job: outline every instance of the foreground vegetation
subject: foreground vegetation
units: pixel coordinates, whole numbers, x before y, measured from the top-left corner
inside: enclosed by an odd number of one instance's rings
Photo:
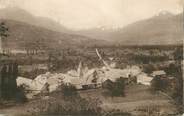
[[[178,113],[174,105],[173,105],[168,97],[158,93],[156,94],[151,93],[149,86],[139,85],[130,85],[126,86],[125,92],[126,96],[122,97],[123,96],[107,96],[103,94],[105,89],[84,90],[80,91],[76,91],[75,87],[71,85],[62,85],[58,91],[47,95],[40,94],[37,99],[31,100],[22,104],[18,104],[14,106],[12,106],[7,109],[0,109],[0,112],[17,116],[37,116],[44,115],[48,116],[53,115],[66,116],[64,115],[74,116],[78,115],[79,116],[131,116],[162,116],[175,115]]]

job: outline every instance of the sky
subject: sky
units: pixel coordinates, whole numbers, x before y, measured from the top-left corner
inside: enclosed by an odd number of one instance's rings
[[[38,16],[47,17],[52,19],[60,23],[68,28],[77,30],[84,29],[101,27],[102,28],[118,28],[122,27],[139,20],[146,19],[155,15],[162,11],[168,11],[174,14],[179,14],[182,10],[181,0],[0,0],[0,8],[11,7],[19,7],[26,10],[34,15]]]

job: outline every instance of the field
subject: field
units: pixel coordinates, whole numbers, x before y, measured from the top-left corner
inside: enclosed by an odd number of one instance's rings
[[[103,96],[103,91],[102,89],[98,90],[81,91],[80,93],[82,96],[83,97],[87,97],[89,96],[93,98],[99,98],[102,102],[102,107],[107,110],[111,110],[114,109],[119,110],[125,112],[132,112],[139,108],[144,107],[155,106],[161,108],[159,109],[164,111],[162,112],[172,112],[172,113],[177,109],[175,109],[176,107],[172,104],[172,100],[169,97],[159,93],[155,94],[151,93],[150,88],[149,86],[139,85],[134,85],[130,86],[127,86],[126,88],[125,97],[111,97]]]
[[[102,89],[96,89],[81,91],[79,91],[81,97],[89,99],[97,99],[102,102],[101,106],[104,110],[109,112],[112,111],[130,112],[131,112],[131,114],[137,113],[136,114],[140,113],[145,114],[141,112],[141,108],[143,110],[151,108],[156,108],[160,112],[164,114],[175,114],[177,109],[170,98],[164,95],[159,93],[155,94],[151,93],[149,89],[149,86],[139,85],[133,85],[131,86],[127,86],[126,89],[126,96],[124,97],[112,97],[104,96],[103,93],[104,90]],[[24,115],[22,114],[30,115],[31,113],[30,107],[33,107],[41,103],[39,99],[36,99],[34,100],[21,105],[19,104],[13,107],[11,107],[8,109],[1,109],[0,112],[2,113],[9,114],[9,113],[17,115]],[[76,105],[77,108],[77,104],[73,104]],[[39,106],[42,107],[42,105]],[[34,109],[35,108],[31,109],[34,110]]]
[[[117,66],[116,67],[121,69],[126,67],[127,66],[135,65],[139,66],[143,68],[145,72],[150,72],[154,70],[162,70],[167,67],[174,62],[174,53],[177,47],[178,48],[182,48],[182,46],[178,45],[172,45],[170,46],[97,46],[86,48],[82,48],[72,49],[52,50],[46,51],[42,53],[32,54],[18,54],[11,56],[16,59],[20,66],[20,76],[22,76],[28,78],[34,78],[39,74],[41,74],[47,71],[54,72],[66,72],[72,69],[77,69],[78,65],[80,61],[86,66],[89,68],[102,67],[103,63],[99,61],[99,59],[95,51],[96,47],[97,48],[105,61],[110,62],[109,58],[113,58],[113,62],[116,62]],[[43,68],[44,65],[44,70]]]

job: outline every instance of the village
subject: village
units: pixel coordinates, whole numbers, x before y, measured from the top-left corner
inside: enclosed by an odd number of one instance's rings
[[[160,108],[155,110],[162,110],[163,115],[164,113],[172,114],[177,114],[177,108],[175,105],[176,100],[183,98],[175,98],[177,93],[178,87],[178,80],[170,70],[175,70],[172,64],[177,62],[172,60],[165,62],[158,63],[167,68],[153,68],[149,70],[145,70],[145,67],[141,67],[141,65],[128,65],[122,68],[117,62],[116,58],[111,56],[112,57],[105,58],[100,53],[104,53],[95,48],[93,53],[95,53],[96,60],[98,66],[88,67],[89,65],[85,64],[85,59],[84,61],[80,60],[79,61],[74,68],[63,72],[57,71],[48,71],[47,65],[36,64],[36,70],[45,70],[45,73],[43,71],[34,78],[30,77],[24,77],[25,74],[19,72],[24,71],[29,68],[25,65],[18,65],[15,61],[11,59],[8,61],[9,63],[4,62],[2,69],[1,84],[1,97],[5,99],[11,99],[16,97],[17,101],[22,101],[26,100],[26,105],[36,100],[49,100],[53,98],[51,94],[57,93],[61,93],[61,86],[73,86],[80,95],[81,97],[88,98],[89,96],[94,99],[98,99],[103,103],[99,106],[103,108],[103,109],[110,110],[114,109],[119,110],[122,112],[138,112],[139,107],[143,108],[148,107],[158,107]],[[123,83],[119,86],[121,91],[116,93],[113,93],[116,89],[113,89],[117,83],[119,83],[121,82]],[[103,95],[105,91],[109,91],[114,90],[107,95]],[[52,67],[55,66],[55,63],[49,64],[48,67]],[[120,107],[116,102],[117,102],[115,98],[120,99],[119,103]],[[9,61],[14,61],[12,67]],[[21,94],[19,90],[17,97],[17,91],[18,87],[21,92]],[[167,107],[173,109],[168,111]],[[114,100],[109,98],[114,97]],[[35,65],[29,65],[33,67]],[[34,68],[30,69],[34,71]],[[33,73],[31,70],[29,73]],[[146,102],[142,100],[148,100]],[[176,52],[172,52],[173,54]],[[179,100],[179,104],[181,103]]]
[[[179,0],[175,3],[173,2],[160,2],[159,0],[143,1],[137,2],[134,0],[99,0],[79,0],[70,2],[63,0],[57,1],[41,0],[37,1],[7,0],[0,0],[0,116],[184,116],[184,79],[183,75],[184,67],[183,52],[184,48],[183,39],[183,22],[184,10]],[[175,7],[169,8],[175,5]]]
[[[124,79],[126,84],[133,84],[131,83],[137,84],[141,84],[150,86],[153,79],[153,78],[157,76],[157,78],[166,77],[166,73],[162,70],[158,71],[152,71],[154,72],[150,75],[149,75],[143,72],[141,68],[137,66],[131,66],[127,67],[124,69],[120,69],[116,68],[116,63],[112,61],[114,59],[112,58],[110,59],[112,63],[110,64],[103,60],[102,56],[99,53],[97,49],[96,48],[96,52],[99,58],[104,65],[103,67],[99,68],[88,69],[88,67],[83,67],[82,62],[79,62],[78,68],[69,71],[65,74],[61,73],[53,73],[47,72],[44,74],[39,75],[33,80],[26,78],[22,77],[18,77],[16,81],[18,86],[25,86],[27,90],[33,91],[31,93],[29,92],[31,98],[35,95],[40,93],[40,92],[48,90],[48,92],[51,92],[56,91],[59,86],[64,83],[67,84],[71,84],[75,86],[78,90],[82,90],[89,89],[99,88],[103,86],[103,84],[109,81],[111,82],[115,82],[117,78],[122,78]],[[172,77],[168,77],[168,79],[173,79]]]

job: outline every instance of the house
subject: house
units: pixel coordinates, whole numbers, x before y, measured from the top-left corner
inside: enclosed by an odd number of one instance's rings
[[[159,71],[153,71],[151,75],[151,76],[156,77],[165,77],[166,76],[166,72],[162,70],[157,70]]]
[[[151,85],[151,80],[152,82],[153,77],[148,76],[147,74],[142,72],[143,73],[141,73],[135,77],[137,77],[137,83],[140,84],[147,85]]]
[[[108,80],[112,80],[110,81],[114,82],[119,78],[121,77],[126,79],[128,83],[129,74],[130,75],[128,71],[127,70],[117,69],[111,69],[113,68],[105,70],[104,71],[104,78],[105,76],[104,81]]]

